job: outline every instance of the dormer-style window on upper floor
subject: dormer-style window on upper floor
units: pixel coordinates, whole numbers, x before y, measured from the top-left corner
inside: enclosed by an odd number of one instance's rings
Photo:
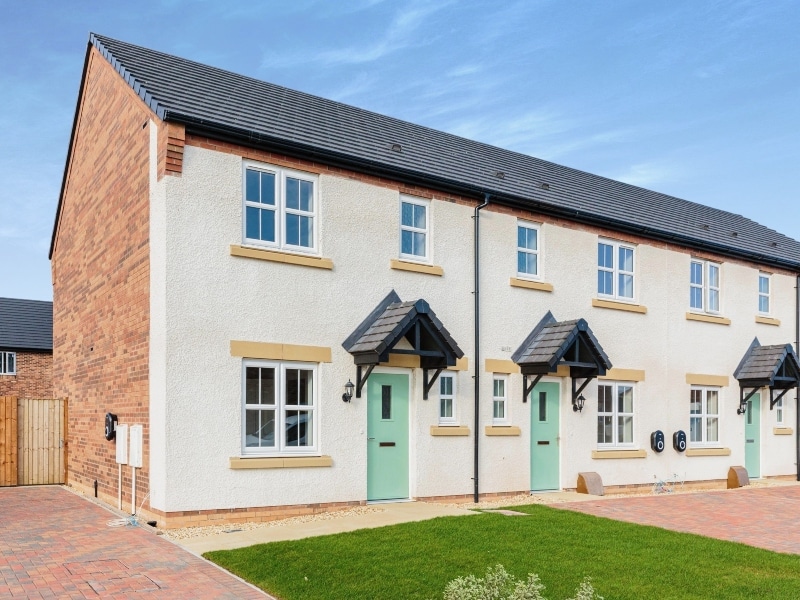
[[[759,282],[758,313],[765,315],[769,315],[771,310],[771,275],[767,273],[761,272],[759,274]]]
[[[244,171],[244,212],[243,235],[245,243],[274,247],[275,249],[313,253],[317,253],[317,232],[316,227],[317,205],[317,178],[311,174],[288,170],[268,165],[246,163]]]
[[[528,222],[518,221],[517,232],[517,275],[522,278],[531,279],[541,279],[540,251],[541,239],[539,226]]]
[[[607,240],[600,240],[598,244],[598,285],[597,289],[599,297],[606,297],[624,301],[633,301],[635,292],[634,283],[634,260],[635,248],[628,244]]]
[[[720,264],[706,261],[692,260],[690,274],[690,309],[711,313],[720,313]]]
[[[0,352],[0,375],[16,375],[16,352]]]
[[[429,214],[430,202],[425,199],[402,196],[400,204],[400,258],[421,262],[430,262],[430,219]]]

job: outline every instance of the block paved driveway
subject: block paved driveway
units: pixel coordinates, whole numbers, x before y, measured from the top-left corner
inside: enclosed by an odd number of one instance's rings
[[[758,488],[745,488],[698,493],[667,494],[554,504],[550,506],[618,520],[653,526],[741,543],[783,553],[800,554],[800,485],[793,485]]]
[[[215,566],[141,527],[128,526],[109,528],[106,523],[118,516],[58,486],[33,487],[0,488],[0,598],[45,598],[96,599],[103,598],[126,599],[262,599],[270,597]]]

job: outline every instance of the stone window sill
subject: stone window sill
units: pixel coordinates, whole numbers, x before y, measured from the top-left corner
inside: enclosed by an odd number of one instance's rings
[[[697,313],[687,312],[685,316],[686,320],[716,324],[722,325],[726,325],[726,326],[731,324],[731,320],[724,317]]]
[[[510,286],[514,287],[534,290],[548,292],[552,292],[554,288],[552,284],[544,282],[523,279],[512,277],[509,282]]]
[[[641,449],[632,449],[630,450],[602,450],[592,451],[592,459],[618,459],[641,458],[646,458],[647,452]]]
[[[773,434],[776,435],[792,435],[793,433],[793,428],[789,427],[774,427],[773,430]]]
[[[442,425],[438,426],[430,426],[430,436],[469,436],[470,432],[469,427],[461,425],[457,426],[451,426]]]
[[[296,457],[231,457],[229,460],[229,468],[234,470],[243,469],[264,469],[287,468],[330,467],[333,463],[331,456],[298,456]]]
[[[521,431],[520,427],[516,426],[485,426],[485,436],[521,436]]]
[[[755,316],[755,322],[761,324],[776,326],[780,326],[781,322],[780,320],[775,318],[763,316]]]
[[[642,305],[617,301],[608,300],[593,298],[592,303],[593,307],[637,313],[642,314],[647,314],[647,308]]]
[[[699,456],[729,456],[731,452],[730,448],[690,448],[685,451],[685,455],[688,457]]]
[[[269,261],[330,270],[333,269],[333,263],[331,259],[290,253],[238,245],[230,245],[230,254],[233,256]]]
[[[390,269],[426,274],[437,276],[443,276],[443,269],[441,266],[424,264],[401,260],[390,259]]]

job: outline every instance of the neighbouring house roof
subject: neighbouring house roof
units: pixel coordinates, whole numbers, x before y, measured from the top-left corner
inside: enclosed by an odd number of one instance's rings
[[[760,387],[767,387],[783,389],[797,386],[800,379],[800,364],[791,344],[761,346],[756,338],[748,350],[734,373],[734,377],[739,381],[741,387],[755,388]]]
[[[91,33],[89,43],[101,53],[148,106],[163,120],[185,124],[187,132],[277,151],[450,192],[478,198],[490,193],[492,201],[578,221],[800,272],[800,242],[739,215],[709,207],[400,120]]]
[[[463,352],[425,300],[401,302],[393,290],[343,343],[343,347],[353,356],[356,365],[372,365],[389,361],[389,352],[395,352],[419,355],[421,368],[439,368],[455,365],[457,359],[463,357]],[[411,347],[407,350],[395,348],[404,338]]]
[[[585,320],[581,319],[558,322],[549,311],[512,355],[512,360],[520,366],[521,372],[525,375],[539,375],[556,372],[559,364],[569,365],[574,368],[577,376],[589,376],[603,375],[613,366]]]
[[[6,298],[0,298],[0,349],[47,351],[53,352],[53,303],[48,301],[29,300]]]

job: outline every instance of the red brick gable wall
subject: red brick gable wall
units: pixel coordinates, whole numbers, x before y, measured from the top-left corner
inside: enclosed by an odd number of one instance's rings
[[[149,341],[149,120],[155,117],[101,55],[93,48],[87,59],[86,76],[79,107],[51,263],[54,289],[54,340],[53,371],[55,396],[69,398],[68,482],[80,489],[90,490],[97,479],[101,496],[115,504],[118,478],[114,443],[104,440],[104,413],[115,412],[121,423],[144,424],[144,466],[137,474],[137,498],[144,498],[149,488],[148,352]],[[130,468],[124,468],[124,496],[130,502]]]
[[[53,355],[47,352],[36,352],[16,351],[16,375],[0,375],[0,396],[15,396],[21,398],[53,398],[53,377],[52,373]]]

